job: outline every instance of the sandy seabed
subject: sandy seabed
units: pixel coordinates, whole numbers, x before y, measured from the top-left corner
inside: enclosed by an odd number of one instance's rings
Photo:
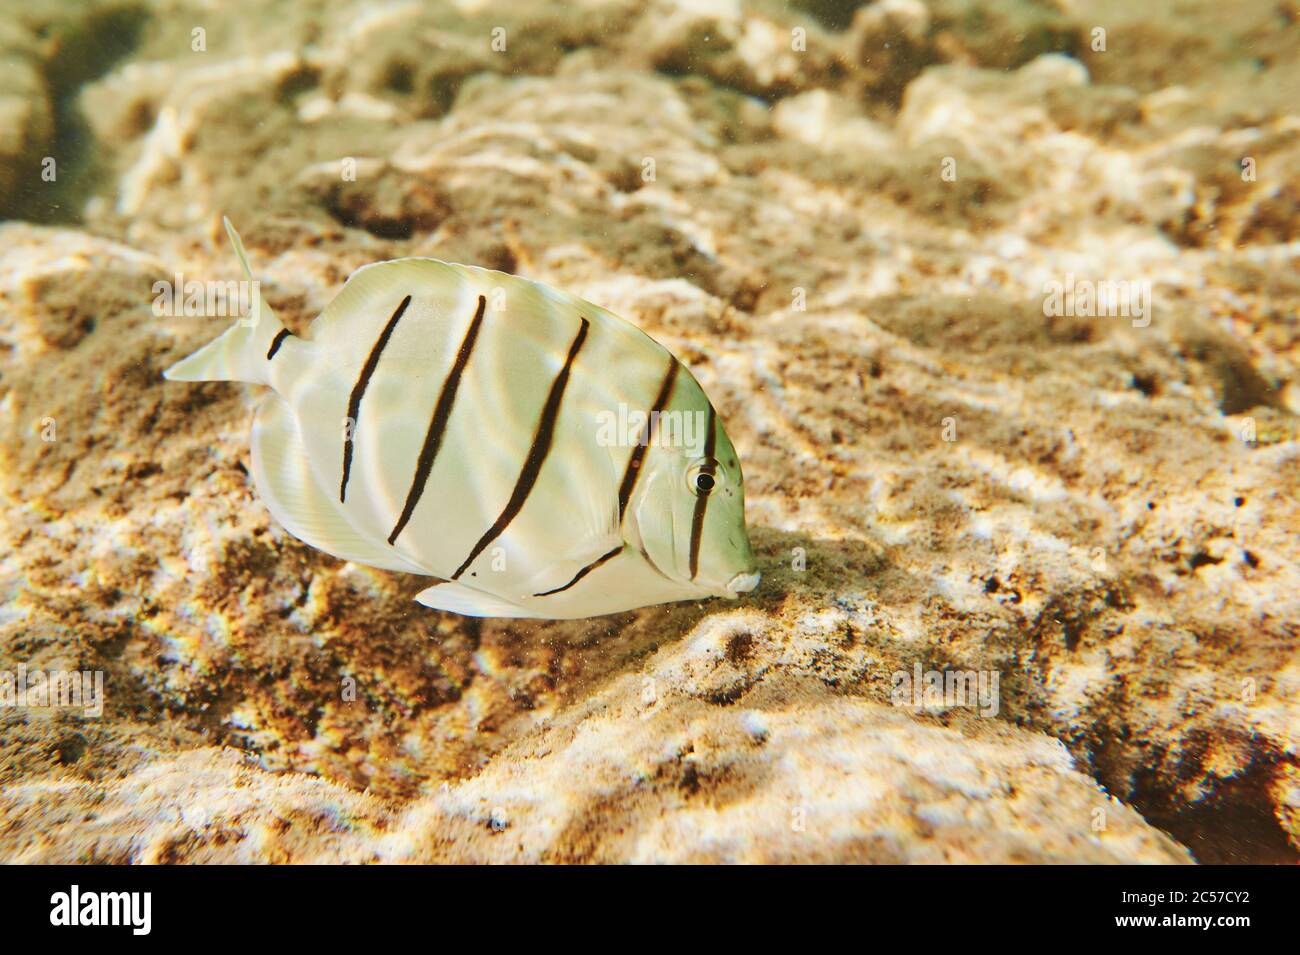
[[[0,276],[0,670],[103,671],[103,716],[36,708],[0,709],[0,860],[21,862],[426,861],[1296,862],[1300,855],[1300,8],[1296,2],[1049,2],[604,3],[457,4],[116,2],[24,4],[0,29]],[[160,371],[224,328],[224,319],[154,316],[154,282],[239,277],[219,224],[226,213],[240,226],[267,298],[300,332],[362,263],[419,254],[513,271],[569,290],[628,317],[687,361],[715,402],[745,462],[751,531],[765,579],[744,601],[679,604],[578,622],[471,620],[414,605],[423,580],[340,562],[287,536],[255,496],[247,469],[251,386],[165,384]],[[1150,283],[1144,317],[1045,314],[1050,283]],[[896,706],[895,673],[996,673],[997,713],[944,699]]]

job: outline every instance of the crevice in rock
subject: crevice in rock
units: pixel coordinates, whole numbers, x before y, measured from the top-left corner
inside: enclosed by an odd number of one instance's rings
[[[46,147],[56,163],[56,181],[47,183],[42,180],[40,162],[29,173],[33,188],[16,191],[8,209],[0,208],[0,216],[45,224],[72,224],[81,222],[83,205],[92,195],[106,164],[78,102],[82,87],[106,74],[138,47],[151,15],[146,8],[131,2],[92,11],[77,21],[48,23],[39,30],[51,53],[40,66],[54,114],[53,139]]]
[[[1281,763],[1277,752],[1254,750],[1250,763],[1231,778],[1206,781],[1218,783],[1213,790],[1201,799],[1189,803],[1181,794],[1184,785],[1205,774],[1202,759],[1206,739],[1183,757],[1176,773],[1169,773],[1165,748],[1152,746],[1142,752],[1141,743],[1128,738],[1127,729],[1109,744],[1090,753],[1091,772],[1102,785],[1190,850],[1198,862],[1205,864],[1300,864],[1300,853],[1273,812],[1270,790]]]
[[[1188,847],[1198,861],[1204,864],[1300,864],[1300,854],[1271,810],[1269,790],[1277,763],[1270,757],[1258,756],[1241,774],[1226,781],[1207,798],[1191,804],[1179,804],[1168,790],[1168,782],[1153,770],[1144,770],[1135,777],[1135,787],[1129,801],[1149,822],[1163,829]]]

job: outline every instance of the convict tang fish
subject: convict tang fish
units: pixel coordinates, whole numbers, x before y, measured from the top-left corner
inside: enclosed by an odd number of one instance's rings
[[[741,462],[716,413],[692,374],[668,351],[628,322],[587,301],[518,276],[426,258],[404,258],[359,268],[302,338],[289,333],[257,292],[252,315],[164,373],[172,381],[236,380],[271,386],[255,413],[251,442],[253,480],[270,511],[292,535],[341,559],[438,578],[415,598],[428,607],[472,616],[580,618],[670,601],[739,595],[760,581],[744,521]],[[226,227],[248,281],[253,281],[241,241],[227,220]]]

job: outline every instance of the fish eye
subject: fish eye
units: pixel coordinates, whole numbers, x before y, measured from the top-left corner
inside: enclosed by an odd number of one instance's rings
[[[705,458],[692,463],[686,473],[686,480],[688,488],[692,493],[698,496],[706,496],[713,492],[725,479],[720,463],[713,458]]]

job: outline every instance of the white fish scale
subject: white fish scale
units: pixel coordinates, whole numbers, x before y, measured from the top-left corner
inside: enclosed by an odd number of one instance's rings
[[[615,534],[618,486],[632,449],[597,444],[598,412],[650,407],[671,359],[667,351],[608,312],[532,282],[497,272],[416,260],[384,264],[389,275],[364,269],[356,276],[380,280],[342,293],[311,329],[321,356],[315,365],[302,368],[290,398],[321,487],[337,489],[342,477],[343,427],[348,400],[372,348],[405,295],[412,296],[370,378],[358,413],[345,509],[350,523],[384,544],[405,506],[434,409],[482,294],[488,304],[436,456],[415,511],[394,544],[400,555],[438,577],[450,577],[508,504],[535,437],[544,404],[585,317],[591,323],[563,394],[549,453],[523,508],[461,578],[473,584],[489,573],[493,590],[518,591],[558,560],[572,559],[575,571],[592,556],[580,547],[603,531]]]

